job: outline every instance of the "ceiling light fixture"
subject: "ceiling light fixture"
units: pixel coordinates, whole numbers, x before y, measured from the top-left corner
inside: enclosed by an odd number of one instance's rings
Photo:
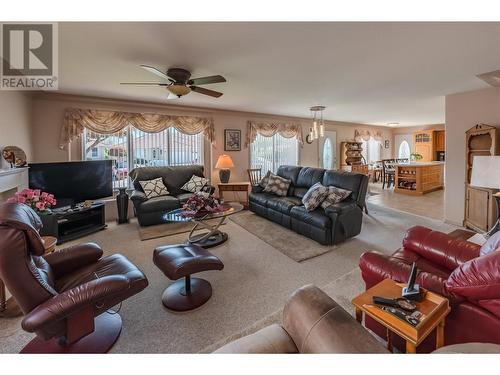
[[[325,125],[324,127],[323,112],[326,107],[318,105],[316,106],[310,107],[311,114],[312,120],[312,125],[310,128],[309,134],[306,137],[306,141],[309,145],[315,140],[316,140],[320,137],[324,137]]]
[[[390,127],[396,127],[400,124],[396,122],[392,122],[394,123],[388,123],[387,125]]]
[[[180,97],[188,94],[191,90],[189,87],[183,84],[180,84],[176,82],[176,83],[173,84],[167,87],[168,91],[177,96],[180,98]]]

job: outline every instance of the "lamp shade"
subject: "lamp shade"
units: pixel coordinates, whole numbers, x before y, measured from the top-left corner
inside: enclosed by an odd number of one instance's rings
[[[233,168],[234,166],[233,162],[230,156],[226,155],[227,154],[224,154],[220,155],[216,164],[215,168],[220,169],[224,169]]]
[[[500,156],[474,156],[473,163],[472,171],[471,180],[470,184],[473,186],[496,189],[500,189]]]

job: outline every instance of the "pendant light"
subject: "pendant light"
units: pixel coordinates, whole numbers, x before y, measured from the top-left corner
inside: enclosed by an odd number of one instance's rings
[[[323,116],[323,112],[326,106],[316,106],[310,107],[312,122],[309,133],[306,138],[306,142],[310,144],[315,140],[319,139],[319,137],[324,137],[325,128],[324,123]]]

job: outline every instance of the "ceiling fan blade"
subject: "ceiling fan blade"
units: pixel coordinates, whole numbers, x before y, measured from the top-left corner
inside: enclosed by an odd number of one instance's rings
[[[163,72],[154,67],[146,65],[140,65],[141,67],[150,72],[165,79],[173,82],[173,80],[166,75],[167,74]]]
[[[153,85],[164,86],[168,86],[171,84],[163,83],[155,83],[147,82],[149,83],[143,82],[144,83],[138,82],[122,82],[121,85]]]
[[[188,84],[193,85],[202,85],[206,84],[219,83],[226,82],[226,80],[223,76],[219,75],[213,75],[215,76],[211,76],[196,78],[192,79],[188,81]]]
[[[198,93],[214,97],[218,98],[219,97],[223,95],[224,94],[216,91],[203,88],[195,86],[190,86],[191,90]]]

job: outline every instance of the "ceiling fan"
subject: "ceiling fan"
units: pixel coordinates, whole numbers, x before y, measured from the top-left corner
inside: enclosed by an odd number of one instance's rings
[[[165,73],[154,67],[146,65],[141,65],[142,68],[168,81],[163,83],[139,82],[120,83],[123,85],[156,85],[165,87],[169,91],[169,95],[167,99],[179,98],[190,93],[192,91],[217,98],[223,95],[223,93],[216,91],[200,87],[197,85],[202,85],[226,82],[226,80],[223,76],[219,75],[210,76],[191,79],[191,73],[187,70],[180,68],[171,68]]]

